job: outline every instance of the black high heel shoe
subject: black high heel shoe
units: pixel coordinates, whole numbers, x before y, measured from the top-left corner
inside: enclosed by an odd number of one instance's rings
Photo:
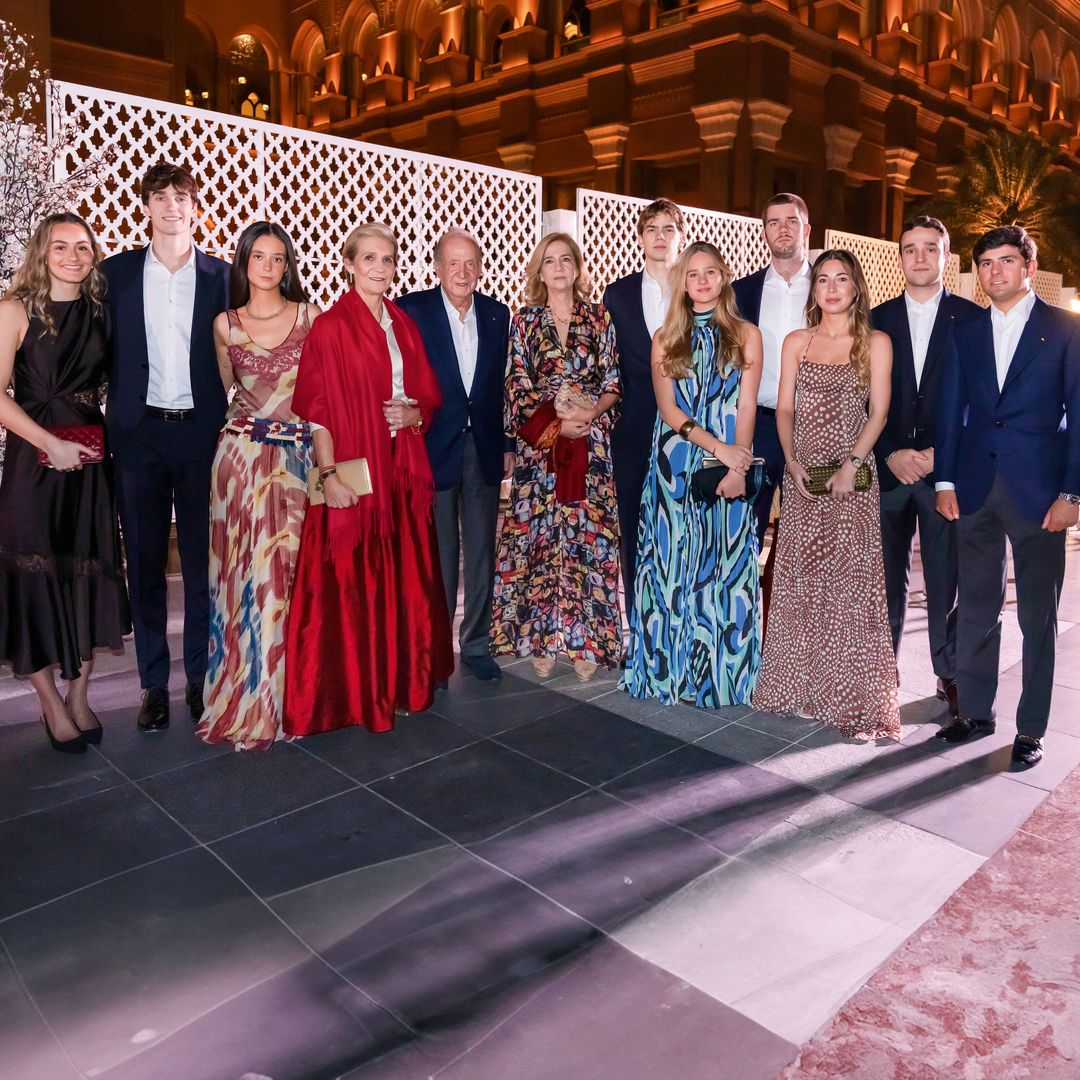
[[[43,713],[38,716],[46,732],[51,747],[58,752],[68,754],[86,753],[86,737],[82,732],[74,738],[65,740],[58,740],[49,727]]]
[[[83,739],[87,744],[96,745],[101,743],[103,735],[103,728],[99,720],[93,710],[89,710],[91,716],[94,722],[94,727],[87,729],[81,729],[72,714],[72,722],[79,731]],[[68,705],[68,699],[64,698],[64,703],[67,708]]]

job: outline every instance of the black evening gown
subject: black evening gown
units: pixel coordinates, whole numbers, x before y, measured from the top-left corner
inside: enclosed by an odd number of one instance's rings
[[[23,676],[57,664],[64,679],[78,678],[83,661],[90,659],[95,648],[123,649],[123,636],[131,631],[129,606],[123,570],[113,474],[110,459],[65,473],[38,465],[36,447],[9,431],[0,490],[0,660],[11,664],[16,675]],[[13,364],[14,399],[34,421],[44,426],[104,424],[97,395],[106,378],[109,337],[107,315],[83,298],[51,304],[58,335],[51,336],[36,317],[31,319]]]

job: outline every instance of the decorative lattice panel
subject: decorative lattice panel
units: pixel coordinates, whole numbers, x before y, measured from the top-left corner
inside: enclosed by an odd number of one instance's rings
[[[477,236],[486,255],[481,289],[515,307],[520,301],[524,268],[542,233],[541,178],[163,103],[73,84],[52,83],[49,91],[62,97],[64,112],[77,118],[81,132],[71,154],[72,164],[107,142],[117,148],[107,181],[88,196],[81,209],[108,254],[146,243],[147,235],[135,184],[150,164],[163,158],[188,164],[200,183],[205,210],[195,240],[207,252],[230,259],[240,232],[252,221],[266,219],[282,224],[295,241],[302,272],[314,300],[325,306],[347,287],[340,253],[347,233],[363,220],[385,220],[401,242],[397,293],[430,287],[435,281],[430,260],[435,239],[450,226],[464,227]]]
[[[636,222],[640,210],[649,200],[583,189],[577,190],[578,237],[585,264],[594,282],[594,295],[598,299],[608,283],[641,268],[641,254],[637,243]],[[688,238],[694,241],[708,241],[716,246],[732,266],[735,276],[740,277],[760,269],[769,260],[768,250],[763,241],[760,219],[683,206]]]

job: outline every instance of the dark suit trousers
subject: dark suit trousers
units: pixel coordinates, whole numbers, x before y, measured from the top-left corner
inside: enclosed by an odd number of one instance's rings
[[[459,631],[460,652],[464,656],[488,656],[500,484],[487,485],[482,474],[473,437],[466,434],[460,482],[454,487],[436,491],[434,515],[442,576],[446,594],[447,608],[452,621],[456,610],[460,565],[464,573],[463,616]]]
[[[760,551],[769,523],[769,519],[775,491],[781,484],[784,472],[785,460],[783,451],[778,437],[774,415],[763,413],[759,407],[756,417],[753,446],[754,455],[764,459],[767,476],[767,481],[755,502],[754,510],[757,518],[757,529]]]
[[[936,512],[934,485],[924,478],[913,485],[902,485],[880,492],[881,522],[885,579],[889,618],[894,650],[899,655],[907,607],[913,540],[918,526],[922,566],[926,589],[929,644],[934,673],[944,680],[955,678],[956,663],[957,573],[955,526]]]
[[[1012,548],[1019,625],[1023,636],[1022,659],[1022,691],[1015,718],[1018,733],[1042,738],[1047,728],[1054,674],[1058,603],[1063,583],[1065,560],[1065,532],[1051,533],[1018,514],[999,477],[995,482],[983,506],[977,512],[961,516],[957,524],[957,547],[959,571],[957,665],[959,706],[962,714],[980,720],[994,720],[1001,633],[1001,612],[1005,604],[1007,571],[1006,540]]]
[[[640,452],[618,451],[613,447],[612,452],[613,473],[616,487],[620,533],[620,553],[624,595],[624,609],[627,626],[634,606],[634,587],[636,567],[638,528],[643,490],[649,467],[651,448]]]
[[[192,422],[170,422],[147,416],[115,456],[118,501],[124,542],[137,658],[142,687],[161,686],[169,683],[170,657],[166,634],[168,612],[166,570],[171,523],[175,504],[176,529],[184,587],[184,666],[188,683],[202,686],[207,666],[210,603],[208,579],[211,470],[216,443],[199,436]]]

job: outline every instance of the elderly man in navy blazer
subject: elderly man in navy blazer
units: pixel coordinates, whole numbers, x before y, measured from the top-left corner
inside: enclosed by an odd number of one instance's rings
[[[947,703],[951,715],[958,716],[955,676],[957,567],[954,525],[936,513],[933,481],[935,428],[941,381],[953,325],[981,314],[981,307],[944,289],[943,275],[950,248],[948,231],[938,219],[922,215],[904,223],[899,243],[899,263],[906,281],[904,293],[873,308],[873,326],[889,335],[893,346],[892,391],[887,422],[875,447],[880,488],[880,509],[887,602],[894,650],[899,657],[907,606],[913,543],[917,525],[927,601],[928,634],[932,665],[938,680],[938,696]]]
[[[1077,523],[1080,500],[1080,320],[1066,310],[1050,307],[1034,294],[1031,279],[1036,269],[1036,246],[1021,226],[993,228],[976,243],[973,254],[981,286],[992,306],[977,318],[955,326],[943,385],[935,467],[937,509],[948,520],[957,521],[959,569],[957,675],[960,716],[937,734],[948,742],[962,742],[994,731],[1002,614],[1007,578],[1006,539],[1013,553],[1018,622],[1023,636],[1021,697],[1017,706],[1013,764],[1030,767],[1042,758],[1054,677],[1057,607],[1064,576],[1066,530]]]
[[[661,327],[670,303],[669,275],[686,241],[686,224],[681,209],[668,199],[657,199],[642,208],[636,224],[638,244],[644,258],[644,268],[610,283],[602,297],[616,330],[623,391],[619,412],[612,431],[611,449],[620,525],[620,553],[624,590],[624,610],[628,624],[633,607],[638,525],[642,493],[652,450],[657,408],[652,381],[651,351],[653,334]]]
[[[505,305],[476,291],[483,261],[476,238],[461,229],[451,229],[436,242],[433,259],[439,287],[401,297],[398,303],[418,324],[429,360],[439,382],[444,402],[425,437],[436,487],[435,524],[448,611],[456,612],[460,563],[464,569],[463,615],[459,635],[462,665],[481,680],[501,679],[501,671],[490,655],[489,636],[500,484],[514,469],[513,442],[505,437],[503,419],[504,380],[507,360],[510,313]]]
[[[183,658],[187,684],[186,700],[193,719],[198,720],[203,711],[202,694],[209,644],[209,510],[212,462],[227,403],[215,355],[212,324],[227,303],[230,265],[196,250],[191,237],[198,208],[198,188],[188,169],[164,162],[152,166],[142,180],[140,194],[153,230],[150,246],[110,256],[103,264],[113,328],[111,372],[106,420],[115,466],[139,673],[144,694],[137,722],[141,731],[157,731],[169,724],[166,562],[174,508],[184,588]]]
[[[811,227],[806,202],[794,193],[779,193],[767,201],[762,212],[763,237],[770,253],[770,262],[766,267],[734,282],[733,288],[741,316],[758,326],[762,334],[763,368],[759,387],[753,445],[755,454],[764,459],[767,479],[755,503],[759,544],[763,541],[768,527],[774,492],[781,483],[785,466],[784,454],[777,435],[775,415],[780,375],[781,348],[788,333],[806,326],[805,308],[810,289],[810,266],[807,255]]]

